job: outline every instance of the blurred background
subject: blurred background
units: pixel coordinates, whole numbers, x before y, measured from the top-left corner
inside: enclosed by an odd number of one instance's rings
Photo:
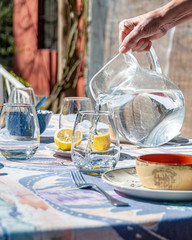
[[[149,1],[137,0],[56,0],[0,0],[0,64],[14,75],[21,82],[32,87],[37,95],[41,97],[45,95],[49,97],[44,107],[59,113],[62,99],[66,96],[89,96],[88,83],[93,76],[104,64],[118,53],[118,26],[120,21],[126,18],[130,18],[144,13],[167,3],[167,0]],[[154,41],[153,45],[157,54],[163,73],[175,82],[183,92],[186,103],[186,116],[182,131],[182,135],[188,137],[192,137],[192,115],[191,110],[192,106],[192,58],[192,20],[172,29],[161,39]],[[140,54],[137,58],[146,59],[145,54]]]

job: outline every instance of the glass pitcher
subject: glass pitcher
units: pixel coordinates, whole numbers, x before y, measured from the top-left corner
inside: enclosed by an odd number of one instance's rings
[[[89,85],[90,91],[95,101],[96,101],[97,109],[107,103],[108,107],[114,112],[117,120],[117,127],[120,134],[131,143],[144,147],[152,147],[161,145],[169,141],[179,134],[185,117],[185,103],[183,94],[176,84],[168,78],[163,75],[155,52],[153,48],[151,48],[150,52],[146,54],[150,67],[151,68],[145,68],[140,65],[137,60],[131,52],[124,54],[119,53],[100,70],[91,80]]]

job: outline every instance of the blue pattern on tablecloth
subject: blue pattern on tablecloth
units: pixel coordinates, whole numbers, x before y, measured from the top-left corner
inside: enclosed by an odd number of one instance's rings
[[[191,239],[192,231],[192,202],[162,202],[138,199],[118,193],[110,186],[97,177],[85,175],[85,177],[88,181],[95,182],[106,190],[113,196],[129,203],[130,207],[113,207],[101,194],[91,190],[81,190],[77,189],[71,179],[70,172],[74,167],[71,159],[66,159],[51,152],[45,149],[45,145],[53,141],[53,133],[58,127],[58,116],[53,116],[49,127],[41,137],[41,144],[37,152],[33,158],[27,161],[15,162],[8,161],[1,157],[0,160],[5,166],[0,171],[8,174],[0,177],[0,239],[15,240],[37,240],[41,239],[52,240],[75,239],[79,240],[90,239],[110,240],[131,239],[145,239],[149,240],[160,239]],[[192,146],[164,146],[157,148],[141,148],[131,145],[122,144],[121,157],[117,167],[122,167],[133,166],[135,163],[134,158],[139,155],[148,153],[169,152],[185,153],[192,154]]]

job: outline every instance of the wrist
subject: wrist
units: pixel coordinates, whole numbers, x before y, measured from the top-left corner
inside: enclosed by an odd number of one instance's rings
[[[172,1],[162,7],[158,9],[157,10],[161,16],[162,20],[162,25],[164,26],[166,25],[168,29],[169,28],[173,27],[180,24],[180,23],[184,22],[189,19],[192,19],[192,1],[190,0],[172,0]]]

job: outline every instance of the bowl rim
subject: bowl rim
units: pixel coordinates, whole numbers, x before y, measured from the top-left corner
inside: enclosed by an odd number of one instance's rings
[[[52,113],[53,115],[53,111],[49,110],[42,109],[38,109],[37,111],[36,109],[37,114],[39,114],[43,113],[41,114],[46,113],[50,113],[48,114]]]
[[[183,154],[171,153],[155,153],[153,154],[144,154],[137,157],[136,156],[136,161],[153,165],[160,165],[177,166],[187,166],[192,165],[192,155]],[[156,160],[153,159],[156,158]],[[161,158],[164,157],[163,159]]]

